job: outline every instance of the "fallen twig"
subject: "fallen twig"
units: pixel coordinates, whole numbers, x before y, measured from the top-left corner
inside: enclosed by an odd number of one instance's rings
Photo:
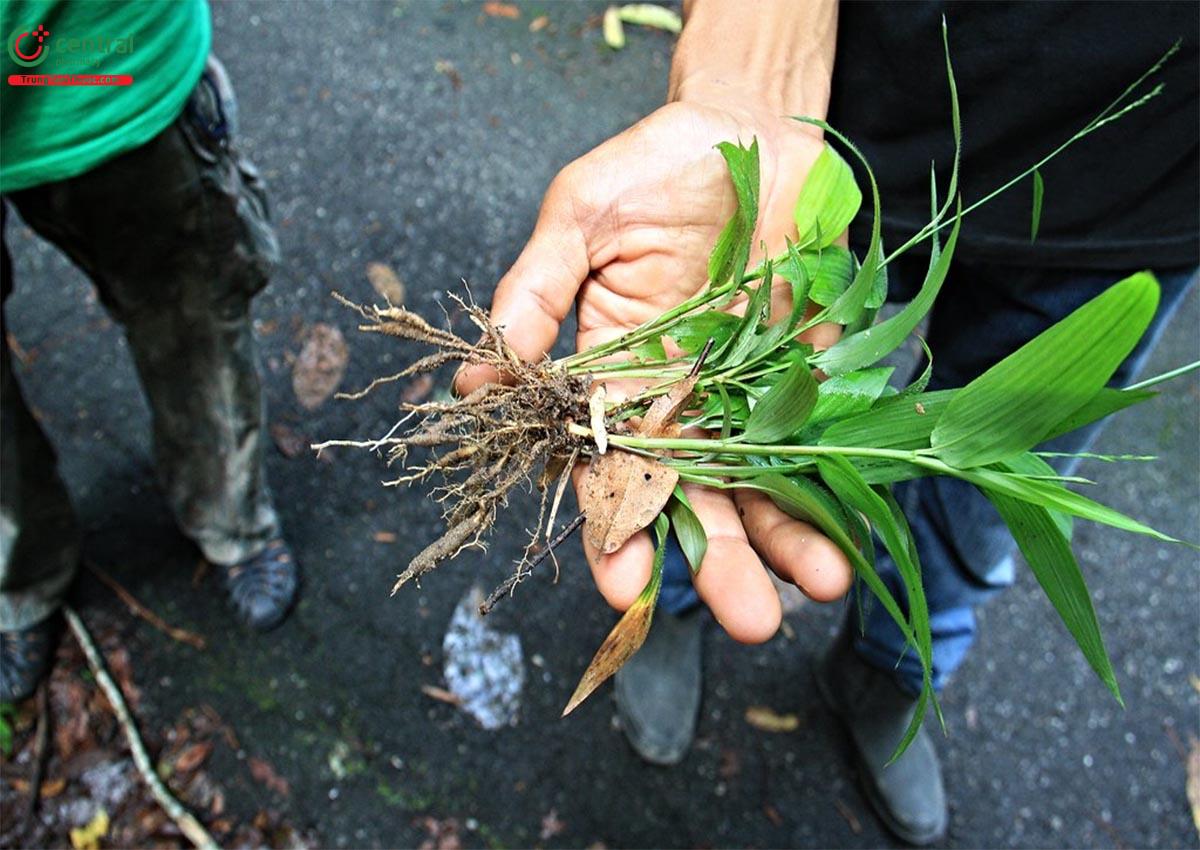
[[[62,610],[74,636],[84,653],[94,676],[104,692],[125,735],[136,767],[158,803],[180,830],[196,847],[213,850],[219,846],[203,825],[173,796],[160,779],[148,754],[120,688],[111,677],[103,657],[79,614],[68,604]]]
[[[87,562],[86,567],[104,584],[111,589],[134,614],[175,640],[189,645],[199,650],[206,650],[206,640],[196,633],[170,625],[140,602],[114,578],[104,570],[91,562]]]

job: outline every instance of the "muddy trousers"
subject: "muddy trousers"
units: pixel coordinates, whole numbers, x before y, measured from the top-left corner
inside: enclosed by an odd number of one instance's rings
[[[232,136],[235,105],[222,68],[212,60],[181,116],[155,139],[80,176],[16,192],[5,198],[35,232],[55,245],[90,277],[106,309],[123,326],[152,414],[155,458],[162,485],[179,525],[212,563],[231,564],[260,552],[279,530],[263,471],[263,406],[249,312],[251,298],[265,286],[279,250],[268,219],[264,189],[251,165],[235,153]],[[57,610],[78,566],[80,535],[66,490],[56,470],[54,450],[22,397],[7,344],[3,346],[0,396],[0,631],[29,626]],[[12,261],[4,244],[2,273],[3,299],[13,290]],[[53,381],[33,366],[28,379]]]
[[[941,690],[968,655],[977,631],[975,608],[1015,582],[1016,545],[993,505],[969,484],[953,478],[929,477],[896,484],[893,491],[911,526],[922,565],[922,577],[931,619],[934,689]],[[997,267],[955,261],[931,314],[928,339],[935,360],[929,390],[962,387],[1029,340],[1133,271],[1085,272]],[[861,587],[862,617],[851,602],[848,627],[853,630],[855,650],[868,662],[895,677],[900,686],[915,696],[922,686],[922,666],[891,617],[866,589]],[[1113,376],[1113,387],[1132,383],[1173,313],[1196,280],[1196,267],[1155,269],[1162,291],[1159,308],[1142,340]],[[671,613],[683,613],[699,605],[682,552],[672,536],[666,555],[659,606]],[[923,279],[925,260],[903,257],[892,270],[892,286],[899,300],[910,299]],[[1084,452],[1102,428],[1099,422],[1049,441],[1043,449],[1062,452]],[[876,568],[907,614],[907,599],[895,565],[879,545]],[[1052,459],[1061,472],[1069,473],[1073,466],[1069,459]]]

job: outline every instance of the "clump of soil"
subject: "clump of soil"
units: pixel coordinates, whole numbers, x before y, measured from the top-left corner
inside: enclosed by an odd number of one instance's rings
[[[590,378],[572,375],[545,357],[537,363],[523,363],[482,308],[454,297],[483,337],[472,343],[450,331],[439,328],[401,306],[360,306],[336,296],[364,318],[359,330],[424,343],[434,350],[398,373],[372,381],[363,391],[342,397],[359,398],[380,385],[431,372],[449,363],[490,367],[504,379],[498,383],[487,383],[462,398],[400,404],[407,415],[387,436],[375,441],[333,441],[321,445],[351,445],[387,451],[388,460],[404,466],[404,474],[387,484],[391,487],[435,480],[434,497],[444,506],[445,532],[411,560],[394,585],[392,593],[468,547],[479,546],[517,485],[538,486],[542,494],[539,516],[526,556],[533,551],[543,525],[550,528],[570,469],[586,440],[567,429],[572,422],[587,423]],[[414,418],[418,423],[405,433],[394,433]],[[552,489],[556,496],[547,516]]]

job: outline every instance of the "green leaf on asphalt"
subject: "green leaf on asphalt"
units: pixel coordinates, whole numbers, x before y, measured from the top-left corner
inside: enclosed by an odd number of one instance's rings
[[[1039,229],[1043,203],[1044,191],[1044,183],[1040,171],[1036,170],[1032,174],[1033,184],[1033,194],[1030,243],[1036,241]]]
[[[984,491],[1007,525],[1032,571],[1091,666],[1119,702],[1124,705],[1113,668],[1104,645],[1096,615],[1082,574],[1066,539],[1050,514],[1045,508],[992,492]]]
[[[851,168],[836,150],[827,143],[807,175],[794,209],[794,219],[799,237],[798,245],[806,249],[823,248],[833,243],[847,228],[858,212],[862,202],[862,193],[856,182]]]
[[[682,488],[677,485],[672,498],[668,503],[667,510],[673,530],[693,574],[698,573],[707,549],[707,535]]]
[[[834,376],[875,363],[899,347],[929,311],[947,275],[951,263],[961,224],[961,200],[953,229],[936,263],[931,267],[919,292],[903,309],[881,323],[845,337],[812,359],[812,365],[829,375]]]
[[[943,462],[962,468],[984,465],[1013,456],[1041,442],[1052,429],[1095,396],[1139,340],[1155,313],[1160,290],[1154,276],[1142,271],[1118,283],[1030,341],[958,391],[932,433],[932,446]]]
[[[709,258],[708,273],[711,286],[719,286],[730,280],[740,281],[749,259],[753,235],[757,221],[760,181],[758,144],[755,138],[750,147],[724,142],[717,145],[728,166],[738,203],[737,209],[720,234]]]
[[[818,385],[806,363],[801,361],[793,363],[780,379],[765,394],[752,409],[744,431],[745,440],[750,443],[769,444],[778,442],[795,433],[805,424],[817,401]]]

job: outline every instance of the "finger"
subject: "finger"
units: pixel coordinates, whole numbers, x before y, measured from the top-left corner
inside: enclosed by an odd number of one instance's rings
[[[842,598],[848,591],[852,581],[852,569],[846,556],[831,540],[807,523],[794,519],[778,508],[767,495],[747,490],[736,490],[734,496],[747,535],[756,550],[780,578],[795,584],[809,597],[822,603]]]
[[[778,630],[782,614],[779,597],[760,559],[748,541],[735,505],[727,493],[709,488],[691,485],[683,485],[690,503],[705,530],[708,540],[706,552],[699,571],[692,578],[698,594],[732,638],[744,643],[760,643],[770,639]]]
[[[511,269],[499,281],[492,302],[491,319],[502,331],[507,342],[522,360],[536,361],[549,352],[557,338],[561,323],[572,308],[577,291],[589,272],[589,260],[585,237],[574,217],[570,183],[559,176],[547,191],[533,234]],[[455,379],[455,391],[465,395],[483,383],[499,379],[496,371],[487,365],[462,368]]]

